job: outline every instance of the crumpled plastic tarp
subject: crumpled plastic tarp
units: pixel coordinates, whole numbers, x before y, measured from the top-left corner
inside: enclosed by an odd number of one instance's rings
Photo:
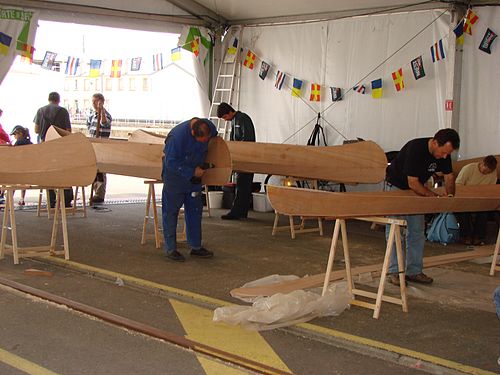
[[[269,297],[259,297],[253,302],[252,306],[229,306],[217,308],[214,312],[213,320],[216,322],[223,322],[233,325],[240,325],[248,329],[255,330],[267,330],[292,325],[310,320],[316,317],[325,316],[335,316],[340,314],[347,308],[352,297],[344,280],[334,284],[330,284],[324,296],[319,293],[309,291],[299,290],[286,294],[278,293]]]

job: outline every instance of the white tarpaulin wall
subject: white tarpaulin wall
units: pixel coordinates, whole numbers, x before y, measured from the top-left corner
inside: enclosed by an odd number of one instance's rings
[[[0,7],[0,84],[2,82],[17,54],[21,53],[20,48],[26,48],[31,49],[34,41],[38,20],[38,12],[30,10],[26,10],[8,6],[6,7]]]
[[[462,138],[462,145],[460,153],[464,158],[468,158],[500,153],[499,141],[500,141],[500,44],[499,37],[491,46],[491,55],[480,51],[478,47],[487,29],[492,29],[495,33],[500,34],[500,7],[473,8],[479,18],[478,22],[473,26],[472,37],[466,36],[464,46],[463,73],[461,100],[460,134]]]
[[[285,143],[305,144],[314,126],[316,114],[332,104],[329,86],[341,87],[345,92],[390,55],[428,25],[432,24],[404,48],[361,82],[367,87],[367,93],[363,95],[352,91],[346,93],[344,100],[336,103],[324,114],[326,120],[348,139],[359,137],[376,141],[386,150],[398,150],[410,138],[433,135],[438,129],[445,127],[446,73],[450,66],[449,58],[432,64],[429,51],[430,46],[442,38],[447,50],[450,16],[445,12],[436,22],[432,23],[444,11],[424,11],[417,12],[371,16],[324,22],[296,25],[245,28],[242,47],[251,49],[258,57],[254,71],[242,66],[242,79],[239,108],[251,116],[256,126],[257,141],[282,143],[306,124],[307,126]],[[423,58],[426,76],[416,81],[410,68],[410,62],[420,54]],[[326,122],[322,122],[329,145],[341,144],[344,138],[335,132]],[[383,96],[380,100],[371,98],[370,82],[379,78],[383,78]],[[299,99],[292,97],[290,90],[294,77],[303,80],[302,96],[309,106]],[[405,89],[397,93],[390,73],[402,67]],[[274,87],[276,70],[287,72],[286,87],[279,91]],[[309,102],[311,83],[321,83],[321,102]],[[273,67],[264,82],[258,76],[261,60],[271,63]]]

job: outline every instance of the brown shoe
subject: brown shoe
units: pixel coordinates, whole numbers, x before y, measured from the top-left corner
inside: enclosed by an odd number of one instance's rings
[[[388,282],[396,286],[400,286],[400,281],[399,274],[389,274],[387,278]],[[405,280],[405,285],[407,285],[407,283]]]
[[[431,284],[433,281],[433,279],[423,273],[418,273],[420,274],[412,275],[406,275],[405,279],[409,282],[412,282],[424,284]]]

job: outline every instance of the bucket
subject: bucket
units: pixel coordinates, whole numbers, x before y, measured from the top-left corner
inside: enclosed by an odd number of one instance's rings
[[[272,212],[273,210],[266,193],[252,193],[253,197],[253,210],[259,212]]]
[[[208,194],[210,208],[214,209],[218,209],[222,208],[223,191],[209,191]]]

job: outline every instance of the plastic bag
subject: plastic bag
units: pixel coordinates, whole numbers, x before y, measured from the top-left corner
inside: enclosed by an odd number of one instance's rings
[[[216,322],[223,322],[234,325],[240,325],[248,329],[255,330],[267,330],[292,325],[310,320],[316,317],[323,316],[333,316],[338,315],[346,309],[352,297],[348,290],[347,283],[344,281],[329,286],[324,296],[310,291],[299,290],[286,294],[279,293],[269,297],[260,297],[256,299],[252,306],[230,306],[217,308],[214,312],[213,320]]]

